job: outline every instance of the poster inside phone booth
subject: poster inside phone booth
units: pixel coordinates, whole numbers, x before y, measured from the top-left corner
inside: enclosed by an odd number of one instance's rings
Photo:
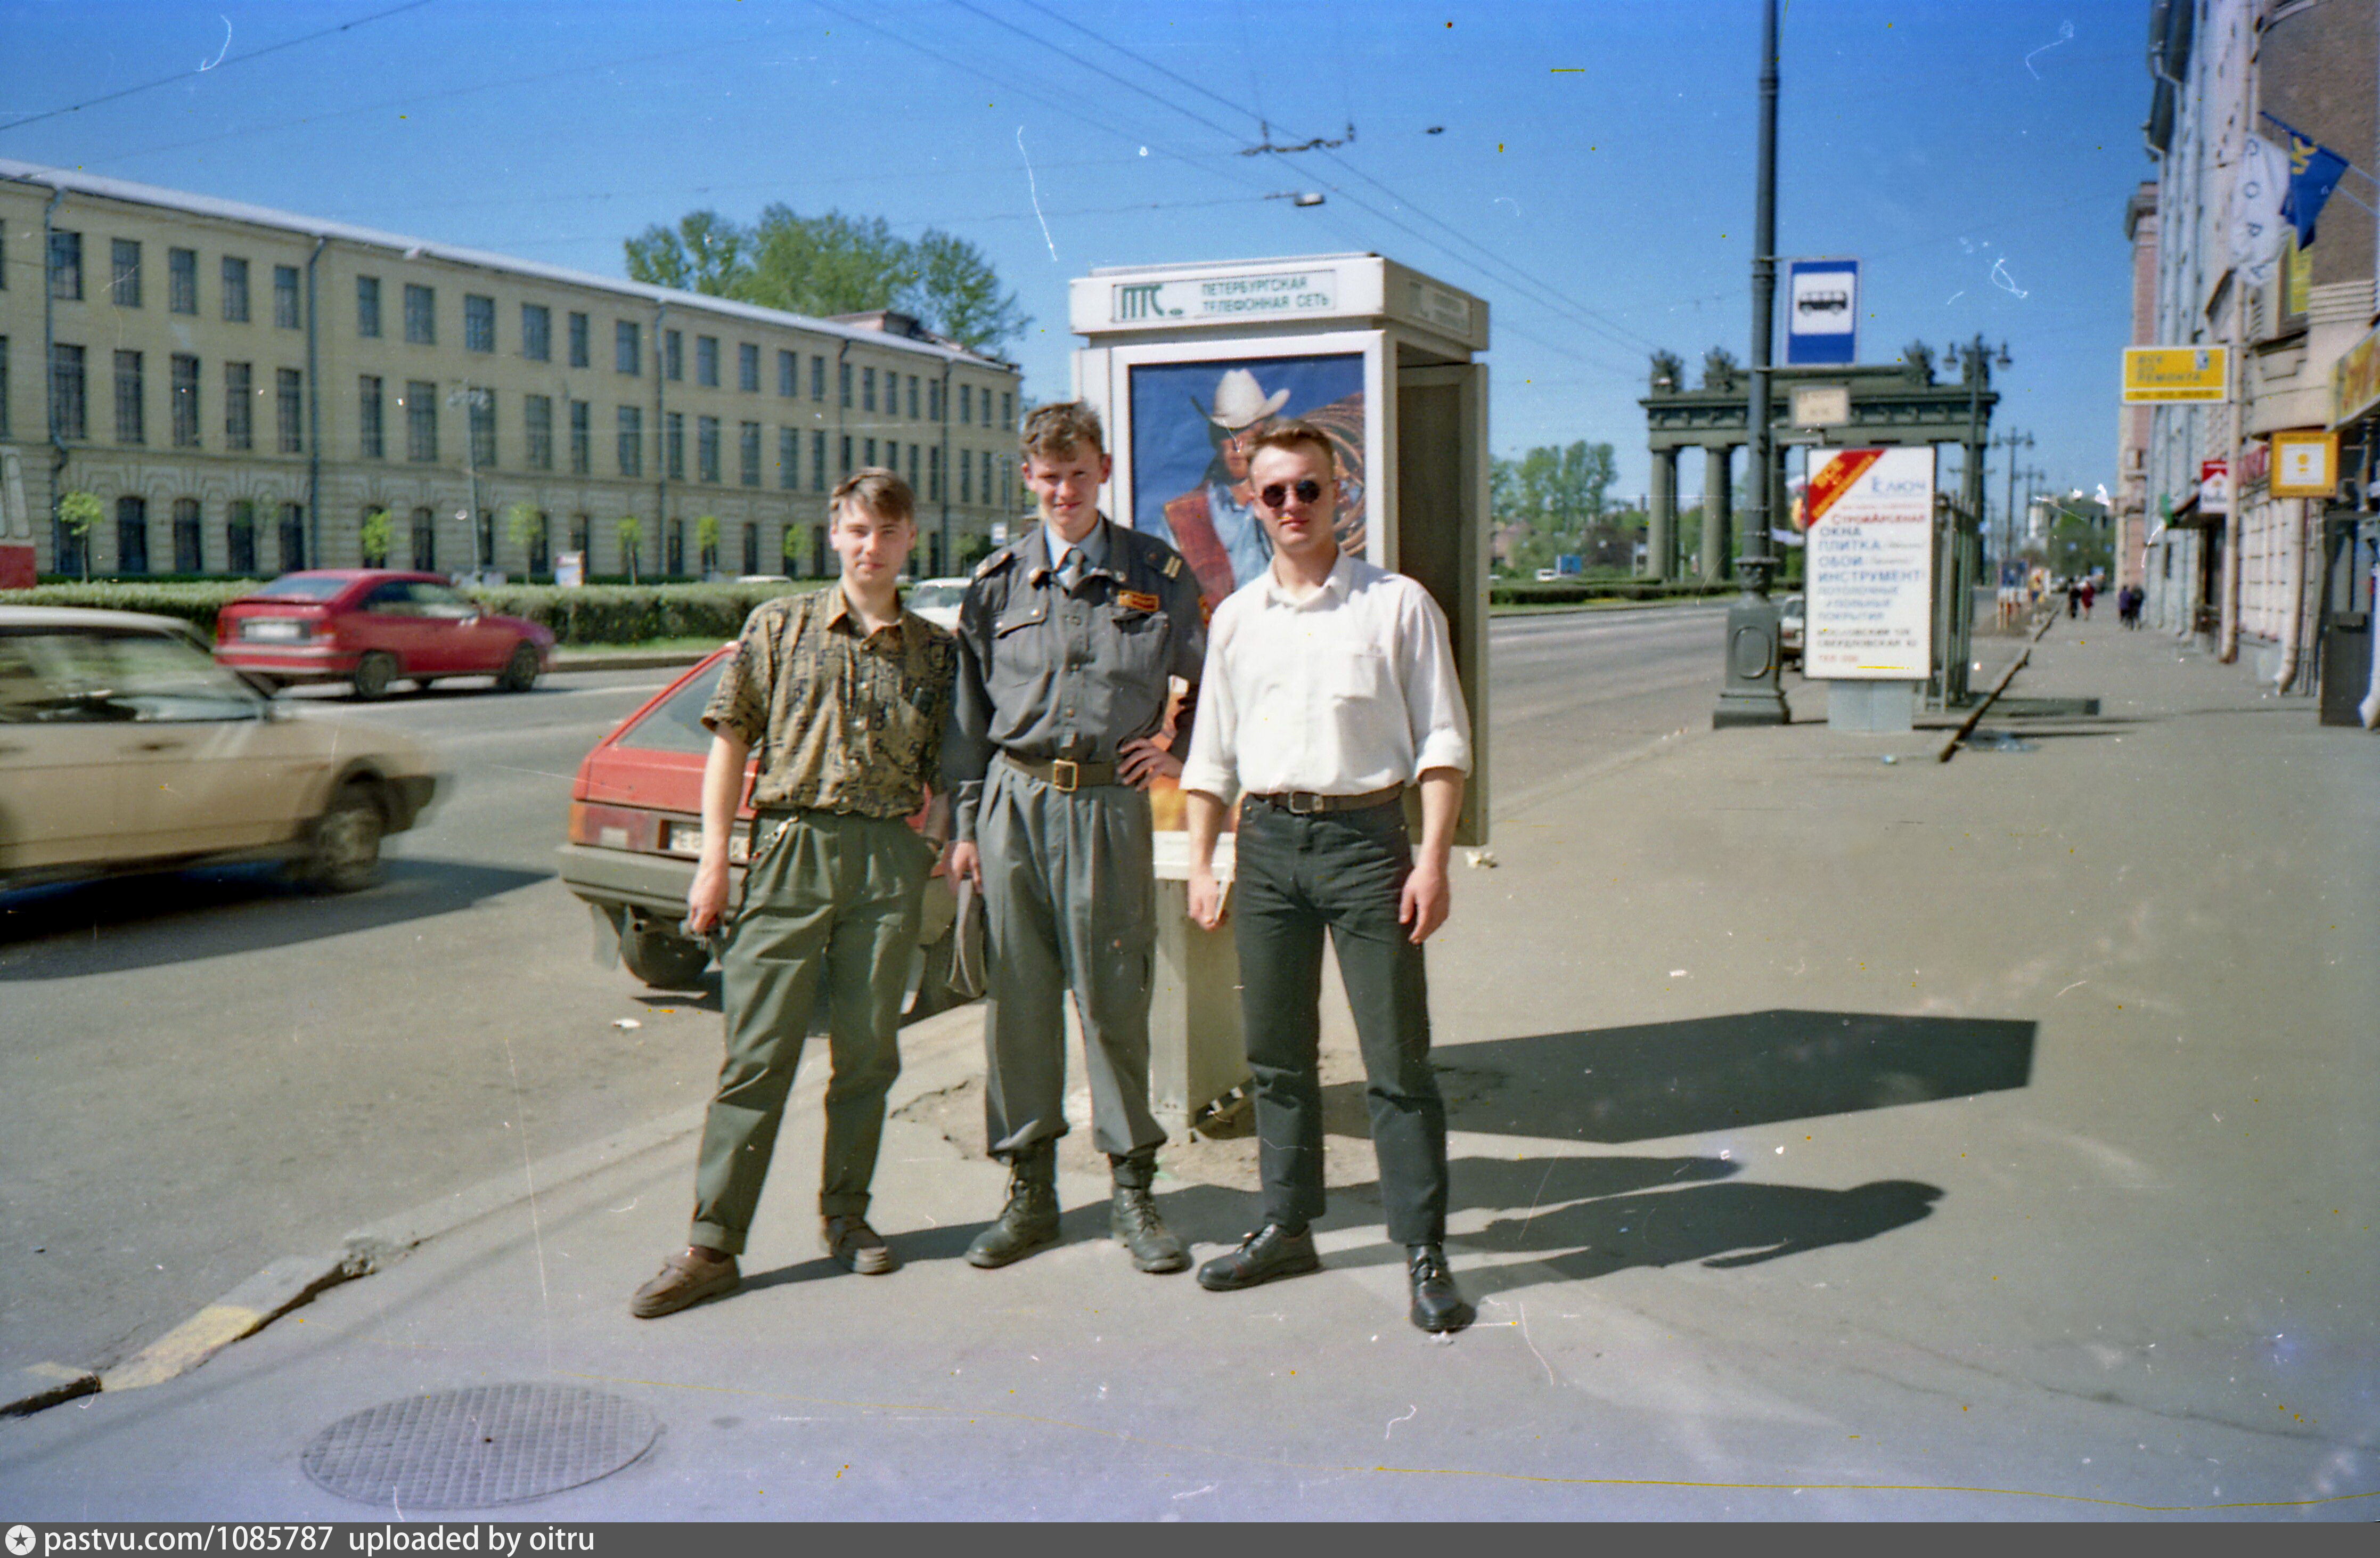
[[[1488,782],[1486,657],[1488,529],[1487,366],[1474,359],[1488,345],[1488,303],[1376,254],[1347,254],[1097,270],[1071,284],[1071,327],[1091,344],[1075,354],[1075,393],[1100,410],[1115,467],[1101,505],[1112,519],[1168,541],[1189,563],[1208,609],[1269,566],[1270,544],[1256,512],[1247,471],[1255,439],[1291,418],[1317,425],[1331,442],[1340,478],[1339,538],[1344,551],[1419,580],[1446,613],[1472,728],[1474,765],[1456,836],[1461,843],[1485,843]],[[1174,875],[1183,860],[1179,797],[1157,796],[1160,875]]]

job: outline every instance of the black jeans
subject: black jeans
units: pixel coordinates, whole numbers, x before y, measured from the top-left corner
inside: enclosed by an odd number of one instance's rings
[[[1297,1227],[1324,1211],[1322,1103],[1318,1072],[1319,1004],[1323,935],[1330,931],[1352,1010],[1367,1077],[1366,1100],[1390,1237],[1401,1245],[1442,1241],[1448,1198],[1445,1111],[1428,1060],[1430,1041],[1423,950],[1397,920],[1401,891],[1411,869],[1411,848],[1402,806],[1394,802],[1354,811],[1301,816],[1255,801],[1241,809],[1232,913],[1240,964],[1246,1049],[1255,1085],[1266,1221]]]

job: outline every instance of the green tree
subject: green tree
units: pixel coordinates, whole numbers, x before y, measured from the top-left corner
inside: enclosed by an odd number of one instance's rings
[[[752,274],[746,254],[747,237],[733,223],[712,211],[701,210],[682,217],[674,229],[656,224],[625,242],[629,274],[638,281],[713,296],[738,297]]]
[[[61,494],[57,503],[57,517],[63,529],[78,539],[84,578],[87,581],[91,577],[91,558],[90,533],[104,516],[104,506],[97,494],[77,489]]]
[[[616,532],[623,559],[632,585],[638,582],[639,556],[643,536],[643,526],[638,515],[624,516],[617,523]]]
[[[394,541],[394,525],[392,516],[385,508],[375,508],[366,515],[359,528],[360,554],[368,566],[384,567]]]
[[[931,227],[914,241],[903,238],[882,219],[850,216],[836,211],[807,218],[783,203],[771,203],[747,229],[710,211],[691,212],[674,227],[655,225],[625,241],[627,270],[633,279],[820,317],[890,309],[911,314],[940,333],[972,348],[989,350],[1021,335],[1030,323],[1013,292],[1003,292],[993,266],[971,242]]]
[[[1529,572],[1553,566],[1558,556],[1575,554],[1598,562],[1618,543],[1617,531],[1609,517],[1609,491],[1616,477],[1615,456],[1610,444],[1578,441],[1565,446],[1539,446],[1528,450],[1517,460],[1500,459],[1490,464],[1490,506],[1499,526],[1520,525],[1525,533],[1516,538],[1509,553],[1514,568]]]
[[[524,501],[516,501],[506,506],[504,512],[506,536],[511,544],[526,557],[540,528],[541,517],[534,506]]]

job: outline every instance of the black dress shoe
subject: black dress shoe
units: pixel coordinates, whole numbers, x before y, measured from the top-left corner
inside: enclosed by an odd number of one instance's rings
[[[1473,1307],[1461,1297],[1439,1245],[1432,1244],[1409,1246],[1410,1319],[1416,1327],[1432,1333],[1450,1333],[1467,1327],[1476,1316]]]
[[[1237,1249],[1204,1263],[1197,1271],[1198,1284],[1211,1291],[1232,1291],[1251,1287],[1271,1280],[1318,1271],[1321,1265],[1309,1229],[1288,1232],[1277,1224],[1267,1223],[1260,1231],[1246,1235]]]

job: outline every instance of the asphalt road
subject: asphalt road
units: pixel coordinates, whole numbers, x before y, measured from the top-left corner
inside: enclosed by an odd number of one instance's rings
[[[0,1367],[50,1361],[104,1369],[279,1256],[333,1247],[348,1229],[702,1099],[716,1064],[717,1000],[650,993],[625,974],[591,966],[589,919],[552,874],[572,773],[589,746],[675,673],[642,671],[560,676],[520,696],[448,686],[356,712],[430,737],[444,753],[455,785],[426,825],[391,841],[388,880],[362,895],[323,899],[284,890],[260,871],[228,871],[0,897]],[[1493,812],[1499,820],[1540,807],[1580,777],[1642,754],[1676,731],[1706,723],[1719,683],[1722,605],[1500,619],[1493,628],[1489,713]]]

